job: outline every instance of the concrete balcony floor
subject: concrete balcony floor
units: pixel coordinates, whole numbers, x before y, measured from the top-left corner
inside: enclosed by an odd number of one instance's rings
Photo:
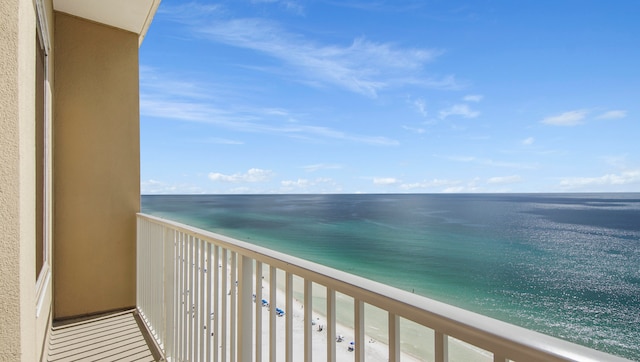
[[[48,362],[77,361],[160,361],[161,357],[136,312],[131,310],[123,312],[62,322],[63,323],[54,323],[50,338]]]

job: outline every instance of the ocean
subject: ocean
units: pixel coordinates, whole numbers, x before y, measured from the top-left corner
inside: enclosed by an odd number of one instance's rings
[[[640,360],[640,193],[617,194],[413,194],[281,195],[142,195],[142,212],[171,219],[309,260],[371,279],[527,328],[634,360]]]

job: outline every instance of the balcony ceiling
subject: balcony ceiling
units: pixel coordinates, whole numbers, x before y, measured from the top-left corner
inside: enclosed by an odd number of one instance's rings
[[[53,0],[54,10],[122,29],[138,34],[141,42],[152,19],[158,7],[160,0]]]

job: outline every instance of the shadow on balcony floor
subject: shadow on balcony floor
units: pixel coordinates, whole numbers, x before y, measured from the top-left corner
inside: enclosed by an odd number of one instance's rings
[[[78,361],[160,361],[161,357],[138,316],[134,311],[127,311],[112,314],[63,322],[54,324],[51,334],[48,362]]]

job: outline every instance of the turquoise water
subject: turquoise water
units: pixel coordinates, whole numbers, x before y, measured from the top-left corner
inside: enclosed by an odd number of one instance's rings
[[[538,194],[394,195],[234,195],[142,196],[142,212],[176,220],[320,263],[551,335],[636,360],[640,360],[640,193],[628,194]]]

